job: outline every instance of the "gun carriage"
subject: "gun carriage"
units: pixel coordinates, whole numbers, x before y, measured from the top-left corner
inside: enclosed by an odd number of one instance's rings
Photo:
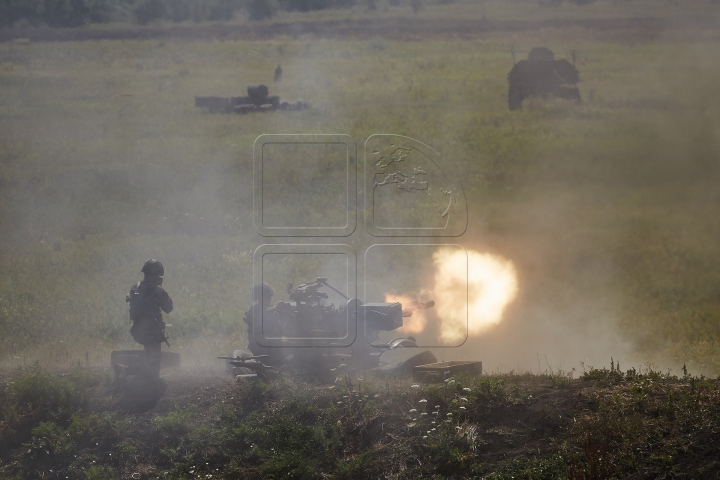
[[[382,332],[392,332],[403,326],[403,318],[411,317],[414,311],[434,307],[434,301],[416,302],[403,306],[400,302],[374,303],[364,303],[355,297],[351,299],[328,283],[328,279],[319,277],[315,281],[299,285],[288,284],[286,290],[290,301],[277,303],[263,312],[262,317],[253,319],[254,331],[247,332],[249,337],[258,332],[270,332],[275,342],[274,346],[262,347],[251,340],[249,349],[234,350],[230,356],[217,357],[227,361],[228,370],[239,377],[262,376],[270,371],[285,370],[300,370],[323,381],[332,381],[339,375],[349,371],[370,370],[385,374],[405,372],[414,366],[438,361],[430,351],[422,352],[397,365],[392,365],[382,360],[384,353],[399,348],[418,348],[415,337],[396,337],[386,342],[380,340]],[[324,288],[328,288],[342,297],[347,303],[336,306],[328,301],[329,297]]]

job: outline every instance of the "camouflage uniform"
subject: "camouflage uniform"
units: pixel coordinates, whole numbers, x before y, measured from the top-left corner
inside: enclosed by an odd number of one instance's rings
[[[150,376],[155,377],[159,376],[161,353],[161,344],[166,341],[165,330],[165,323],[162,318],[162,312],[169,313],[173,310],[173,303],[169,295],[162,287],[162,277],[164,269],[159,261],[151,259],[146,262],[141,271],[146,274],[144,280],[133,285],[126,297],[126,302],[130,303],[130,317],[133,322],[130,332],[135,341],[143,345],[145,352],[146,373]]]
[[[284,349],[274,347],[266,347],[259,344],[254,336],[278,337],[282,335],[282,330],[280,316],[274,307],[270,307],[271,299],[274,293],[270,287],[265,283],[254,285],[253,292],[253,298],[255,302],[244,314],[243,320],[247,325],[248,349],[255,355],[270,355],[262,361],[268,365],[281,366],[287,353]],[[257,328],[252,327],[254,322],[256,322]]]

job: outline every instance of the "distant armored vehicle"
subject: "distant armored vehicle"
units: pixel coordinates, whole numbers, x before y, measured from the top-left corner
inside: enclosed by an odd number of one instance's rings
[[[244,114],[254,112],[262,112],[278,110],[300,110],[307,109],[309,105],[301,100],[294,102],[281,102],[279,96],[269,96],[269,91],[266,85],[251,85],[247,87],[247,96],[228,97],[200,96],[195,96],[195,106],[208,109],[210,113],[237,113]]]
[[[508,75],[509,89],[508,97],[510,110],[521,109],[523,100],[528,97],[554,97],[580,101],[581,99],[579,91],[576,85],[580,81],[579,72],[574,66],[566,60],[555,60],[553,52],[546,47],[535,47],[529,54],[527,60],[522,60],[516,63]]]

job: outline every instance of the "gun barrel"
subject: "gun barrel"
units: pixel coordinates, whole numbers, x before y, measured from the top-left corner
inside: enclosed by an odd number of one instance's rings
[[[422,310],[434,307],[435,303],[434,300],[429,300],[429,301],[421,303],[418,304],[417,309],[422,309]]]
[[[405,311],[424,310],[430,308],[432,308],[435,304],[434,300],[428,300],[430,301],[422,302],[412,302],[408,307],[403,309]]]
[[[405,318],[412,316],[413,311],[418,310],[424,310],[430,308],[432,308],[435,304],[434,300],[430,300],[426,302],[418,302],[414,301],[410,303],[408,307],[403,309],[402,313]]]

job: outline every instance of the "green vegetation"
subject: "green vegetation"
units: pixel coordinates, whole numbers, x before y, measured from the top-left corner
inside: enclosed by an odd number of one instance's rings
[[[0,0],[0,27],[25,26],[78,27],[90,24],[114,22],[136,22],[142,25],[159,21],[179,22],[230,21],[238,12],[245,9],[250,20],[261,20],[273,16],[279,8],[286,11],[298,11],[303,12],[334,8],[345,8],[355,6],[355,0],[281,0],[276,2],[271,0],[39,0],[31,2],[19,0]]]
[[[0,27],[33,25],[34,26],[45,25],[53,27],[78,27],[93,23],[107,23],[113,21],[135,21],[141,24],[145,24],[163,19],[174,22],[195,21],[193,22],[228,20],[242,7],[244,2],[236,0],[41,0],[30,2],[15,0],[0,0]]]
[[[41,24],[53,27],[78,27],[90,23],[104,23],[111,20],[114,10],[120,7],[122,1],[102,0],[40,0],[31,2],[19,0],[0,0],[0,27],[6,27],[21,24],[36,26]]]
[[[700,462],[694,457],[695,453],[703,450],[715,433],[714,423],[718,420],[717,410],[713,406],[717,399],[717,381],[685,374],[680,378],[651,371],[640,373],[633,371],[622,374],[616,370],[606,377],[608,381],[597,382],[594,393],[585,397],[585,409],[571,429],[572,434],[586,438],[581,447],[576,444],[574,451],[581,455],[584,465],[573,472],[586,474],[591,472],[604,478],[630,471],[647,472],[662,471],[671,478],[681,478],[685,476],[715,478],[714,461]],[[680,438],[688,439],[684,443]]]
[[[594,478],[621,478],[640,474],[651,478],[666,473],[672,478],[713,478],[714,463],[704,456],[720,426],[716,407],[720,390],[719,382],[687,374],[681,378],[646,369],[609,380],[574,380],[560,387],[549,381],[549,376],[532,374],[450,378],[439,386],[417,385],[405,379],[341,378],[332,386],[318,386],[284,375],[265,382],[206,384],[198,376],[170,377],[172,401],[178,402],[150,415],[127,415],[113,411],[110,385],[98,390],[82,389],[88,400],[64,420],[35,421],[21,425],[3,414],[0,474],[5,479],[26,478],[34,472],[50,472],[62,478],[114,478],[139,472],[147,477],[202,478],[365,478],[391,474],[401,478],[571,479]],[[18,392],[41,375],[49,379],[53,374],[34,367],[13,380],[9,391]],[[2,412],[16,411],[23,407],[21,398],[13,394],[0,397]],[[51,380],[70,385],[76,380]],[[102,381],[95,373],[95,384]]]
[[[67,424],[72,416],[80,407],[84,400],[82,391],[79,384],[57,376],[42,369],[37,363],[32,366],[21,370],[24,375],[15,380],[7,392],[9,402],[2,413],[5,421],[10,428],[22,424],[36,425],[40,422],[40,428],[51,429],[55,422]]]
[[[720,52],[716,30],[703,27],[719,13],[712,2],[572,2],[414,2],[377,2],[342,9],[280,8],[272,20],[261,20],[262,40],[184,41],[179,37],[125,41],[37,42],[23,39],[0,44],[0,372],[25,366],[0,395],[0,477],[25,478],[51,470],[73,478],[113,478],[134,474],[186,478],[198,474],[234,478],[311,477],[321,472],[333,478],[378,477],[601,478],[626,475],[707,478],[718,466],[702,457],[717,435],[718,382],[705,377],[720,374],[720,224],[718,220],[720,167]],[[170,406],[159,405],[156,414],[126,415],[111,402],[112,381],[86,368],[107,363],[111,349],[132,348],[125,295],[147,257],[161,258],[166,268],[165,286],[176,304],[168,318],[170,339],[186,364],[222,368],[214,356],[245,345],[245,326],[240,320],[250,301],[253,250],[265,240],[254,233],[252,211],[252,143],[265,133],[349,133],[356,141],[361,166],[364,140],[374,133],[395,133],[415,138],[436,150],[463,185],[469,208],[469,230],[457,243],[511,259],[520,275],[520,293],[500,325],[460,350],[493,366],[502,361],[528,369],[544,355],[575,365],[595,346],[605,360],[622,339],[631,360],[693,370],[678,377],[628,364],[585,370],[578,381],[569,373],[492,375],[414,388],[406,382],[345,377],[330,389],[287,377],[247,385],[229,385],[173,397],[187,378],[168,376]],[[541,99],[526,100],[521,111],[508,112],[506,76],[514,61],[539,44],[551,48],[558,58],[576,58],[583,104]],[[194,95],[233,96],[258,83],[271,85],[271,95],[308,101],[309,111],[214,116],[193,106]],[[207,10],[196,20],[162,2],[164,23],[154,27],[88,26],[83,35],[129,29],[139,36],[165,35],[177,20],[190,31],[222,30]],[[450,35],[440,26],[484,18],[509,28]],[[312,280],[318,263],[306,262],[285,279],[280,272],[267,280],[281,293],[284,283]],[[304,30],[272,37],[273,22],[302,22]],[[347,240],[360,255],[370,244],[359,215],[358,237]],[[405,21],[439,25],[419,35],[401,30]],[[414,275],[400,268],[406,258],[395,257],[390,279]],[[357,30],[372,20],[398,29]],[[335,202],[319,182],[317,204]],[[282,83],[269,84],[278,63],[284,68]],[[277,180],[277,190],[297,180],[289,173]],[[243,31],[246,17],[235,16],[230,25]]]
[[[361,161],[364,138],[378,132],[393,132],[419,139],[439,152],[462,181],[470,208],[470,228],[460,243],[467,248],[483,248],[513,260],[521,276],[521,293],[508,315],[508,323],[535,322],[532,312],[547,311],[568,329],[605,324],[629,341],[638,358],[715,373],[720,370],[720,302],[716,293],[720,268],[717,180],[718,70],[716,41],[701,39],[680,43],[626,39],[631,32],[608,31],[604,42],[595,41],[591,30],[574,31],[575,38],[538,38],[531,32],[462,41],[298,40],[283,37],[260,42],[91,41],[68,43],[7,43],[0,45],[0,243],[0,349],[5,364],[71,365],[76,362],[105,363],[108,349],[132,346],[124,296],[146,257],[160,257],[168,269],[166,285],[177,306],[168,319],[172,343],[187,350],[189,342],[197,342],[192,361],[209,357],[199,347],[223,352],[244,343],[244,327],[239,320],[249,301],[253,249],[263,241],[252,229],[252,144],[257,135],[270,132],[348,133],[358,142]],[[560,58],[575,52],[581,75],[582,106],[558,100],[528,100],[520,113],[507,110],[506,75],[512,64],[510,46],[521,56],[539,42],[552,47]],[[270,89],[283,98],[303,98],[313,106],[308,111],[237,116],[211,115],[192,106],[193,95],[239,95],[247,84],[268,83],[277,64],[283,64],[286,79]],[[421,13],[445,21],[470,6],[462,2],[449,5],[447,16],[429,6]],[[688,15],[705,12],[706,5],[699,2]],[[581,10],[598,17],[594,4]],[[501,13],[500,6],[489,2],[486,9]],[[276,278],[271,282],[279,288],[289,279]],[[301,271],[293,281],[307,280]]]

